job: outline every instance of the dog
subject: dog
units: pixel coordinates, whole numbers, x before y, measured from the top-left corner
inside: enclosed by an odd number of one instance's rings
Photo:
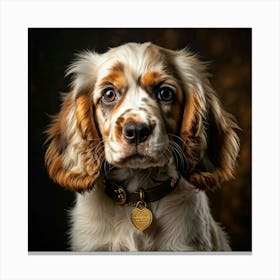
[[[225,251],[231,250],[226,232],[212,219],[205,190],[216,190],[223,182],[234,178],[239,147],[239,139],[236,132],[238,126],[233,116],[223,109],[210,83],[206,64],[200,61],[195,54],[186,49],[174,51],[149,43],[129,43],[113,48],[102,54],[86,51],[79,54],[67,70],[66,75],[71,75],[71,91],[63,97],[63,103],[60,111],[53,119],[47,130],[47,147],[45,161],[50,176],[57,184],[77,193],[75,205],[71,212],[71,227],[70,238],[71,250],[76,251]]]

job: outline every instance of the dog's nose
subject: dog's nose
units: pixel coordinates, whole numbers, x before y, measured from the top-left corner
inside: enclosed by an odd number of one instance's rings
[[[124,137],[129,144],[137,145],[146,140],[151,133],[151,127],[148,125],[144,123],[140,123],[130,122],[124,125],[122,132]]]

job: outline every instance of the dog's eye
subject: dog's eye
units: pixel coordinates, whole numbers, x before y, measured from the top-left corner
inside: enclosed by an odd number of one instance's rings
[[[117,99],[117,95],[116,90],[112,87],[110,87],[103,90],[103,92],[102,101],[106,104],[112,103],[116,101]]]
[[[159,101],[169,103],[173,101],[174,100],[174,96],[175,94],[173,89],[169,87],[165,86],[160,88],[159,89],[157,92],[157,96],[156,96]]]

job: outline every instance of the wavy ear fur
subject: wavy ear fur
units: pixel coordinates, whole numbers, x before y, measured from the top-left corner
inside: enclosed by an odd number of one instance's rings
[[[203,67],[194,56],[190,56],[184,52],[180,52],[180,58],[179,68],[181,72],[181,76],[184,82],[186,95],[183,118],[180,130],[180,136],[184,142],[183,149],[187,163],[187,168],[182,171],[183,176],[199,189],[204,190],[213,190],[221,185],[221,183],[233,178],[234,171],[239,150],[239,139],[235,131],[238,127],[232,116],[222,109],[221,105],[212,88]],[[193,69],[191,73],[188,69]]]
[[[47,141],[49,145],[46,152],[45,159],[46,165],[48,169],[50,177],[56,182],[62,186],[73,191],[81,192],[92,189],[94,183],[99,176],[101,161],[102,149],[102,145],[99,145],[101,140],[94,121],[94,109],[92,100],[93,82],[92,80],[94,77],[92,69],[88,69],[94,65],[88,63],[89,59],[93,59],[93,54],[88,53],[79,56],[79,58],[69,69],[69,73],[74,74],[73,89],[70,93],[65,96],[63,102],[60,112],[54,117],[51,124],[46,132],[48,136]]]

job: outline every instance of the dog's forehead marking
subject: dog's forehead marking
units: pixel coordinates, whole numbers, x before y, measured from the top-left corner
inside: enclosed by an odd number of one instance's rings
[[[102,78],[99,82],[99,86],[101,87],[108,84],[109,83],[113,84],[116,88],[125,88],[127,85],[127,81],[125,77],[124,72],[117,70],[113,70],[106,76]]]
[[[102,59],[101,59],[99,67],[104,68],[105,71],[118,70],[125,72],[128,72],[134,76],[135,81],[139,75],[142,75],[147,72],[151,69],[162,69],[163,56],[159,48],[149,43],[145,44],[141,44],[129,43],[112,49],[106,53],[102,54]]]

